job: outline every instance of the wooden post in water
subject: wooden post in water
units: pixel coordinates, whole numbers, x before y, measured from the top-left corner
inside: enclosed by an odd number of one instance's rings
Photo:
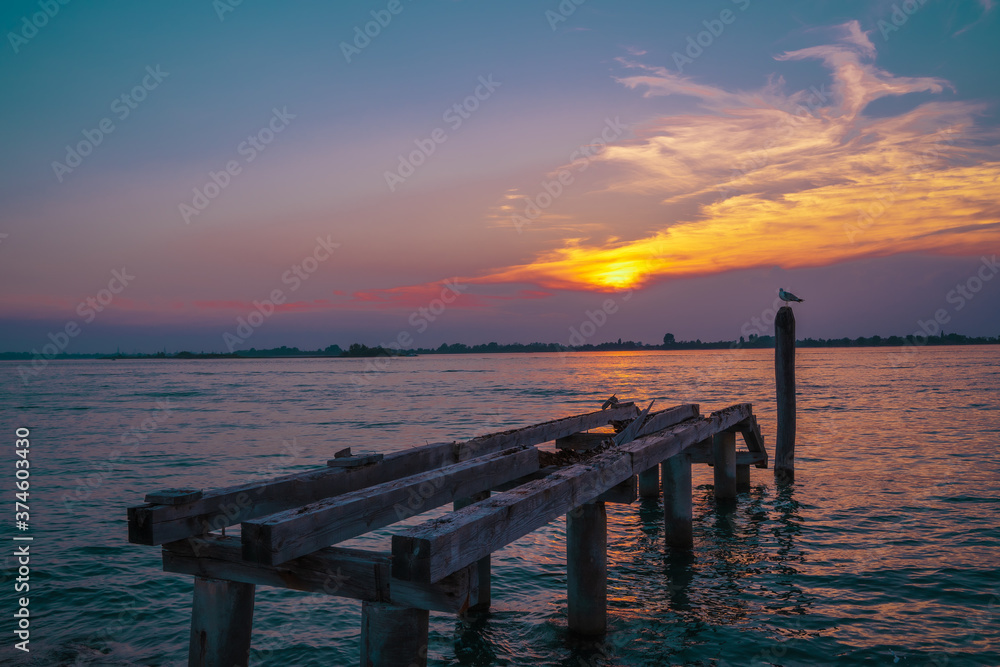
[[[659,497],[660,489],[659,470],[659,466],[654,466],[638,475],[638,490],[640,498],[655,498]]]
[[[405,608],[377,602],[362,601],[361,647],[361,657],[360,664],[364,667],[427,667],[427,656],[429,612],[423,609]]]
[[[585,504],[566,515],[568,625],[571,632],[586,635],[600,635],[606,633],[607,623],[607,515],[604,501]]]
[[[737,496],[735,450],[736,433],[723,431],[713,436],[714,493],[717,500],[728,500],[733,499]]]
[[[792,307],[784,306],[778,310],[775,322],[775,371],[777,410],[777,421],[774,470],[776,480],[783,482],[794,482],[794,458],[796,423],[795,349],[795,321]]]
[[[737,493],[745,493],[749,492],[751,488],[750,471],[750,464],[738,464],[736,467],[736,489]]]
[[[485,611],[489,609],[491,602],[491,558],[488,554],[478,561],[478,599],[477,603],[469,607],[469,611],[476,612]],[[490,497],[490,491],[487,490],[467,498],[456,500],[453,504],[454,511],[475,503]]]
[[[692,492],[691,455],[682,453],[666,459],[661,465],[665,532],[666,542],[669,547],[680,549],[691,549],[693,545],[692,520]]]
[[[251,584],[200,577],[195,577],[189,652],[189,667],[244,667],[248,664],[250,648],[255,591],[255,586]]]

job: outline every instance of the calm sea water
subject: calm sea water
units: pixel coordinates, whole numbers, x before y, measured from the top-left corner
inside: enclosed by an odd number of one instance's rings
[[[469,623],[444,614],[431,614],[431,665],[810,665],[815,664],[1000,665],[1000,347],[921,349],[907,356],[882,349],[800,350],[797,482],[777,488],[770,470],[751,469],[753,486],[733,511],[716,510],[709,467],[695,467],[695,549],[689,556],[668,553],[664,548],[659,501],[608,506],[610,633],[598,644],[576,641],[566,633],[564,522],[554,522],[494,555],[492,613]],[[596,409],[611,394],[664,407],[682,402],[700,402],[703,413],[737,402],[753,402],[770,452],[774,441],[772,351],[451,356],[396,359],[375,372],[366,360],[90,361],[52,363],[25,387],[9,362],[0,363],[0,403],[6,437],[8,518],[0,522],[4,664],[59,665],[176,665],[186,661],[192,579],[162,572],[158,548],[127,544],[125,509],[151,490],[179,486],[210,488],[316,467],[344,446],[385,451],[470,436]],[[256,594],[253,664],[292,666],[357,665],[360,602],[261,587]],[[31,428],[32,635],[29,655],[13,650],[13,439],[19,426]],[[385,547],[388,531],[356,543]]]

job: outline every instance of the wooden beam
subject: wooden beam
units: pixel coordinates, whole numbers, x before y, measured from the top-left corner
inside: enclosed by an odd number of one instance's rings
[[[632,453],[634,466],[638,472],[649,468],[701,441],[743,420],[752,413],[752,406],[748,403],[741,403],[713,412],[707,419],[687,420],[665,430],[649,435],[643,436],[620,448]]]
[[[607,628],[607,516],[604,504],[599,502],[585,504],[567,514],[566,523],[568,627],[571,632],[586,635],[603,635]]]
[[[692,463],[713,465],[714,459],[710,441],[707,446],[697,445],[691,447],[687,452],[691,455]],[[752,465],[760,468],[759,464],[763,459],[763,454],[756,452],[736,451],[736,465]]]
[[[581,451],[588,451],[602,445],[607,440],[611,440],[614,434],[610,433],[575,433],[558,439],[554,442],[557,449],[567,449]]]
[[[249,659],[255,591],[255,586],[251,584],[200,577],[195,577],[188,665],[192,667],[247,667]]]
[[[360,600],[377,601],[450,613],[461,613],[478,603],[478,573],[475,564],[434,584],[404,581],[391,578],[391,556],[386,553],[331,547],[277,566],[261,565],[242,561],[239,537],[212,536],[192,538],[163,546],[163,571],[330,595]]]
[[[691,459],[688,453],[681,453],[667,459],[661,464],[664,513],[665,541],[669,547],[680,549],[691,549],[693,545],[693,530]]]
[[[407,608],[367,601],[362,604],[360,663],[363,667],[427,667],[429,616],[426,610]]]
[[[368,487],[513,447],[538,444],[577,432],[605,425],[611,421],[634,417],[638,411],[633,403],[623,403],[616,407],[480,437],[464,442],[436,443],[388,454],[377,464],[345,469],[325,467],[266,480],[237,485],[206,492],[196,501],[179,505],[146,504],[128,508],[128,536],[131,543],[157,545],[215,531],[245,521]]]
[[[594,501],[609,503],[622,504],[631,504],[638,498],[636,478],[631,477],[601,494]],[[533,473],[504,484],[495,486],[492,491],[498,493],[515,489],[531,481],[542,479],[563,468],[559,466],[547,466]]]
[[[735,434],[727,431],[721,431],[713,436],[714,480],[714,493],[716,500],[727,500],[735,499],[737,494],[736,483]]]
[[[751,490],[750,465],[737,464],[735,468],[735,473],[736,493],[746,493]]]
[[[684,404],[651,413],[648,417],[644,426],[640,429],[639,436],[648,435],[672,426],[687,420],[700,417],[700,406],[697,404]]]
[[[593,500],[602,493],[632,476],[746,418],[750,413],[750,404],[739,404],[714,413],[707,419],[689,420],[664,431],[641,437],[621,447],[611,449],[588,460],[556,471],[543,479],[533,481],[436,520],[400,530],[392,539],[393,576],[405,580],[435,581],[506,545],[576,507]]]
[[[761,432],[755,416],[751,415],[747,420],[736,425],[732,429],[733,431],[742,434],[745,443],[750,452],[758,453],[762,455],[754,465],[759,468],[768,468],[768,456]]]
[[[264,564],[278,564],[421,513],[457,499],[472,495],[538,470],[538,450],[530,448],[515,448],[377,485],[242,523],[241,533],[244,560]]]
[[[776,481],[789,483],[794,481],[794,458],[796,427],[795,341],[795,320],[792,308],[788,306],[780,307],[775,319],[775,371],[777,414],[774,473]]]
[[[685,404],[656,412],[649,413],[642,427],[638,429],[638,436],[646,435],[674,425],[688,419],[699,417],[699,406],[695,404]],[[614,434],[592,433],[576,433],[556,440],[556,447],[560,449],[571,449],[581,451],[587,451],[603,444],[605,440],[614,438]]]
[[[645,471],[639,473],[638,478],[639,495],[643,498],[658,498],[660,492],[659,467],[655,465]]]
[[[478,591],[477,602],[469,606],[468,611],[480,613],[488,610],[491,604],[491,556],[487,555],[478,561],[475,565],[478,575]],[[490,491],[486,490],[468,497],[455,500],[453,506],[453,510],[459,510],[490,497]]]

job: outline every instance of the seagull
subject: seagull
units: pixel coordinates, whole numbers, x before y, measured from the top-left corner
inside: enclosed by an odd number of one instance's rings
[[[781,300],[787,302],[803,302],[804,300],[791,293],[786,291],[782,288],[779,288],[778,295]]]
[[[615,393],[610,398],[606,400],[602,406],[602,410],[608,409],[610,407],[616,407],[619,402],[619,398],[618,400]]]

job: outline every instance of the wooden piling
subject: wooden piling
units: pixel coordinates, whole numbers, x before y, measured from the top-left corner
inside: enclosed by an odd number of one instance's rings
[[[721,432],[713,435],[714,492],[716,500],[730,500],[735,498],[737,494],[736,472],[735,440],[736,436],[734,432]]]
[[[189,667],[246,667],[249,658],[255,591],[255,586],[251,584],[200,577],[195,577],[189,652]]]
[[[426,667],[427,663],[429,612],[423,609],[405,608],[382,603],[363,601],[362,606],[361,645],[360,666],[365,667]]]
[[[782,482],[794,482],[794,458],[796,423],[795,349],[795,321],[792,307],[784,306],[779,309],[775,322],[775,373],[777,408],[777,422],[774,464],[775,479]]]
[[[654,466],[638,475],[638,482],[639,494],[641,498],[655,498],[659,497],[660,489],[659,470],[659,466]]]
[[[477,562],[478,570],[478,594],[477,603],[469,607],[468,611],[475,612],[487,611],[491,603],[491,555],[486,555]],[[466,498],[456,500],[453,505],[454,510],[459,510],[465,507],[490,497],[490,491],[485,491]]]
[[[607,624],[607,520],[605,502],[595,502],[586,504],[567,514],[566,527],[568,610],[568,625],[571,632],[586,635],[601,635],[606,632]]]
[[[691,454],[683,453],[666,459],[661,465],[665,532],[666,542],[669,547],[679,549],[691,549],[693,545],[692,520],[692,493]]]
[[[737,493],[747,493],[751,490],[750,469],[750,464],[737,464],[736,469],[736,489]]]

